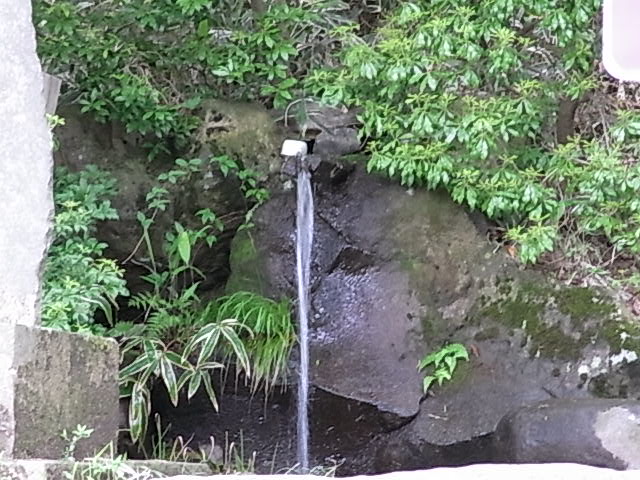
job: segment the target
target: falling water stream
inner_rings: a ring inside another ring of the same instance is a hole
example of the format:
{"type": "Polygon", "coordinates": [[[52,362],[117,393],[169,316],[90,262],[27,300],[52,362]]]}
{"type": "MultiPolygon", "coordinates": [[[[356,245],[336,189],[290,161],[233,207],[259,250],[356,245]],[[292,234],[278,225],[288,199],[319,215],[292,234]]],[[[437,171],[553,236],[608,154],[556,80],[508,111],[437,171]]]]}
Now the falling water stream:
{"type": "MultiPolygon", "coordinates": [[[[300,357],[300,363],[298,389],[297,450],[298,462],[303,473],[308,472],[309,464],[308,446],[309,442],[308,409],[309,381],[308,317],[309,313],[309,289],[311,253],[313,238],[313,222],[314,208],[310,177],[310,172],[305,168],[300,168],[297,183],[297,207],[296,226],[297,230],[296,243],[297,275],[299,331],[300,357]]],[[[304,159],[300,158],[301,166],[304,159]]]]}

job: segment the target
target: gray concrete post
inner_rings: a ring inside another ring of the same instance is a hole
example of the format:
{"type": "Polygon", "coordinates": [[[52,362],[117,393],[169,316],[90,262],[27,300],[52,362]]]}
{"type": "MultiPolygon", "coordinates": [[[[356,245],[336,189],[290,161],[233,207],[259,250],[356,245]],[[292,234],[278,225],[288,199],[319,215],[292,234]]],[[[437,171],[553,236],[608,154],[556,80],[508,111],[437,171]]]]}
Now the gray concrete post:
{"type": "MultiPolygon", "coordinates": [[[[0,459],[33,458],[57,459],[63,455],[66,445],[60,436],[64,428],[70,431],[80,424],[96,430],[91,439],[80,443],[78,452],[80,456],[92,453],[117,437],[118,419],[118,351],[116,342],[112,340],[39,328],[42,272],[51,236],[53,212],[52,184],[53,170],[51,135],[45,117],[45,96],[42,71],[36,52],[35,33],[31,18],[31,3],[27,0],[0,0],[0,326],[0,459]]],[[[57,92],[51,90],[46,97],[57,98],[57,92]]]]}

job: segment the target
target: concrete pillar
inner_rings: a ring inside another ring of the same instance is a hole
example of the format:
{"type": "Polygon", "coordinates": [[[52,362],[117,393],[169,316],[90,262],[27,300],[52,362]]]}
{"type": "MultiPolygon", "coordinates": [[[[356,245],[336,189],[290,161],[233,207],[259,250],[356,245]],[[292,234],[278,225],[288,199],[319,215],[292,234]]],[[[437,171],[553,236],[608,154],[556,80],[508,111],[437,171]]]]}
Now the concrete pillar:
{"type": "Polygon", "coordinates": [[[0,0],[0,217],[1,221],[0,234],[0,459],[41,458],[61,458],[66,446],[60,436],[64,428],[70,431],[80,424],[96,430],[91,438],[78,444],[80,455],[92,453],[117,437],[118,417],[118,353],[116,341],[39,328],[40,316],[39,304],[42,272],[51,236],[53,212],[52,183],[53,168],[51,136],[45,117],[45,96],[42,70],[36,54],[35,32],[31,20],[31,3],[27,0],[0,0]]]}

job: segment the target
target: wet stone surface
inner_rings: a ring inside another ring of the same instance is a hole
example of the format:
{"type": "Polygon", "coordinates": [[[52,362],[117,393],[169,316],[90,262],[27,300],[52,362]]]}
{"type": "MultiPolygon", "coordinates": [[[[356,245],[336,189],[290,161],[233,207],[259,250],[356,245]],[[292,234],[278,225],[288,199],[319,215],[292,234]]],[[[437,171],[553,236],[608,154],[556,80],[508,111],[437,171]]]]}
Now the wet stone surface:
{"type": "MultiPolygon", "coordinates": [[[[639,389],[637,369],[625,367],[628,351],[640,343],[640,327],[627,317],[605,293],[589,288],[574,288],[558,285],[535,273],[520,270],[514,262],[491,247],[480,230],[483,224],[440,192],[408,190],[385,179],[364,173],[363,168],[341,169],[321,164],[314,176],[316,212],[312,266],[311,379],[317,391],[324,390],[347,402],[334,408],[313,407],[312,423],[331,425],[336,416],[345,417],[339,423],[354,426],[326,439],[341,447],[331,448],[313,432],[311,450],[319,461],[329,452],[341,453],[359,473],[471,463],[505,457],[490,439],[499,422],[507,413],[550,399],[587,399],[596,396],[631,396],[639,389]],[[422,374],[415,369],[420,358],[454,341],[465,345],[471,354],[471,361],[460,363],[452,381],[424,396],[421,390],[422,374]],[[363,422],[355,411],[345,405],[366,404],[363,422]],[[350,445],[369,445],[351,455],[350,445]]],[[[256,212],[252,235],[240,234],[233,241],[228,291],[250,289],[277,298],[295,298],[294,192],[280,192],[256,212]]],[[[292,442],[291,425],[270,443],[292,442]]]]}
{"type": "MultiPolygon", "coordinates": [[[[242,452],[244,459],[250,459],[255,451],[256,469],[258,473],[282,472],[296,464],[296,414],[295,385],[289,387],[285,392],[277,391],[272,393],[266,405],[263,394],[253,395],[244,387],[235,388],[230,381],[223,395],[219,398],[221,409],[216,414],[205,395],[199,393],[189,403],[184,398],[177,408],[173,407],[161,389],[155,392],[155,405],[161,416],[168,438],[182,437],[193,448],[210,445],[211,438],[226,451],[234,444],[237,453],[242,452]]],[[[387,425],[372,406],[365,403],[352,401],[315,388],[310,397],[311,466],[340,464],[339,475],[347,475],[372,470],[375,451],[379,440],[387,429],[387,425]]]]}

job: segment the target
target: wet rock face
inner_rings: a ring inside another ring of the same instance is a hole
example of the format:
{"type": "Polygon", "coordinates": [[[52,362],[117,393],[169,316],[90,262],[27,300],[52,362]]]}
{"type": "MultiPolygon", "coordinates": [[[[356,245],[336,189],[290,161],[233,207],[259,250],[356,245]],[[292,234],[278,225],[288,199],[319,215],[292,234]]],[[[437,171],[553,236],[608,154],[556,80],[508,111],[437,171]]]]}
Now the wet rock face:
{"type": "MultiPolygon", "coordinates": [[[[378,243],[381,226],[372,217],[379,211],[374,202],[387,203],[389,197],[376,199],[387,186],[383,180],[359,174],[349,178],[346,185],[330,186],[327,191],[318,189],[316,199],[317,211],[312,274],[312,307],[311,362],[313,366],[312,381],[314,385],[338,395],[373,405],[397,418],[391,424],[404,423],[418,413],[421,395],[421,378],[416,369],[417,362],[423,354],[421,312],[422,307],[416,294],[411,291],[409,278],[391,246],[378,243]],[[363,192],[367,194],[355,198],[349,192],[363,192]],[[358,223],[368,227],[368,232],[362,230],[358,223]]],[[[294,294],[294,205],[291,195],[283,194],[273,198],[256,219],[257,229],[250,235],[259,234],[250,247],[248,234],[244,240],[236,238],[233,250],[246,253],[243,259],[232,253],[232,276],[229,284],[234,288],[244,288],[242,279],[253,280],[251,287],[256,287],[256,279],[260,279],[259,291],[274,296],[294,294]]],[[[397,188],[395,201],[403,200],[404,192],[397,188]]],[[[388,218],[395,213],[389,210],[388,218]]]]}
{"type": "MultiPolygon", "coordinates": [[[[312,279],[311,378],[313,385],[339,396],[376,407],[371,413],[384,423],[384,431],[377,435],[373,471],[486,461],[500,455],[487,440],[505,414],[553,398],[589,398],[604,391],[608,397],[636,392],[633,370],[623,366],[640,338],[640,329],[627,319],[606,295],[592,289],[559,287],[534,273],[520,271],[512,260],[492,250],[468,214],[440,192],[409,191],[385,179],[365,174],[362,168],[337,168],[324,164],[314,175],[316,210],[312,279]],[[471,362],[460,364],[451,383],[435,388],[433,394],[424,399],[421,389],[422,374],[415,369],[419,359],[450,342],[464,343],[472,353],[471,362]]],[[[293,191],[277,194],[255,215],[255,230],[237,235],[232,244],[230,290],[251,289],[273,297],[295,297],[295,208],[293,191]]]]}

